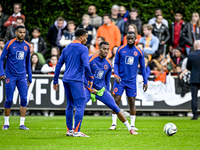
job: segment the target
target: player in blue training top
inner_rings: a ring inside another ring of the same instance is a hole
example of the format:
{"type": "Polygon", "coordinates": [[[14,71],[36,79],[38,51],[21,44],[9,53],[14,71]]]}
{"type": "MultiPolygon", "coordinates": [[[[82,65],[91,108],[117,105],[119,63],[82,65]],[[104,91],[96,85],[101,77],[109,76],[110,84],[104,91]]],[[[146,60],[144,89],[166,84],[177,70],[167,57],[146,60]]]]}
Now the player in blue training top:
{"type": "MultiPolygon", "coordinates": [[[[136,86],[136,79],[138,67],[138,62],[140,65],[141,71],[143,78],[144,81],[143,88],[145,92],[147,89],[147,80],[145,68],[145,63],[144,54],[142,50],[140,50],[136,45],[135,47],[135,42],[136,36],[134,32],[128,32],[127,37],[127,42],[129,43],[118,48],[115,59],[114,68],[115,80],[113,88],[114,98],[116,102],[117,106],[118,104],[118,107],[121,101],[121,97],[123,93],[124,90],[126,90],[126,95],[127,95],[130,108],[130,114],[131,126],[133,130],[138,130],[135,126],[136,109],[135,106],[135,98],[137,93],[136,86]]],[[[116,114],[112,114],[112,125],[109,130],[115,130],[117,124],[116,119],[117,121],[117,116],[116,114]]]]}
{"type": "Polygon", "coordinates": [[[88,34],[86,30],[82,29],[78,29],[75,33],[76,40],[75,40],[66,47],[63,49],[62,54],[56,66],[56,68],[54,76],[54,84],[53,88],[58,91],[58,79],[62,65],[65,63],[65,67],[66,66],[63,78],[63,83],[67,100],[66,117],[67,132],[66,134],[67,136],[82,137],[89,137],[81,132],[80,131],[81,123],[83,118],[85,106],[86,97],[85,94],[85,88],[84,83],[85,71],[89,80],[88,79],[88,84],[92,87],[93,82],[92,82],[94,78],[93,78],[89,65],[88,51],[87,47],[83,45],[87,42],[87,40],[88,34]],[[75,111],[76,110],[74,118],[75,119],[75,123],[74,130],[73,129],[73,112],[75,107],[75,111]]]}
{"type": "Polygon", "coordinates": [[[86,104],[92,97],[91,93],[94,94],[95,94],[93,100],[95,101],[96,98],[102,102],[116,113],[118,117],[126,126],[131,134],[138,134],[138,133],[131,129],[131,127],[129,123],[124,115],[115,102],[109,91],[110,91],[110,81],[112,70],[112,66],[110,61],[106,58],[108,54],[109,50],[109,44],[106,42],[101,42],[100,45],[100,51],[99,53],[92,56],[91,56],[89,61],[90,63],[90,67],[93,74],[94,74],[93,89],[89,88],[87,85],[87,79],[85,79],[86,91],[86,104]]]}
{"type": "Polygon", "coordinates": [[[24,124],[25,120],[25,116],[27,107],[27,97],[28,87],[32,81],[32,76],[30,60],[30,48],[29,43],[24,40],[24,39],[26,32],[26,28],[23,26],[18,26],[15,33],[17,37],[7,42],[3,50],[2,54],[0,58],[0,78],[5,79],[6,79],[5,88],[6,92],[5,111],[5,122],[3,127],[1,128],[4,130],[8,130],[9,128],[9,117],[13,98],[13,94],[16,86],[18,88],[21,100],[20,105],[20,125],[19,129],[26,130],[30,130],[24,124]],[[5,74],[3,68],[5,56],[7,56],[5,74]],[[27,82],[26,71],[28,74],[28,80],[27,82]]]}

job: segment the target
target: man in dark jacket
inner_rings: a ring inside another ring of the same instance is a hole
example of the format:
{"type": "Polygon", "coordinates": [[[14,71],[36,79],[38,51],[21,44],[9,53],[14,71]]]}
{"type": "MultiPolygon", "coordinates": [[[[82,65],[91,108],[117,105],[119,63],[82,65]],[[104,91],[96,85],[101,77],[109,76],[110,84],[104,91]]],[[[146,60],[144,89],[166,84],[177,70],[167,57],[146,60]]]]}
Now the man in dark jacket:
{"type": "Polygon", "coordinates": [[[156,23],[151,26],[153,26],[153,30],[152,32],[159,40],[159,49],[164,50],[164,45],[167,44],[168,41],[170,37],[170,34],[168,29],[167,26],[162,23],[163,17],[162,15],[157,15],[156,18],[156,23]]]}
{"type": "Polygon", "coordinates": [[[125,22],[124,29],[125,36],[127,34],[128,30],[128,26],[131,24],[135,24],[137,28],[138,34],[140,34],[141,36],[142,32],[142,22],[138,16],[138,10],[134,8],[132,8],[129,14],[128,20],[129,21],[125,22]]]}
{"type": "Polygon", "coordinates": [[[200,40],[198,40],[194,42],[194,47],[195,51],[191,53],[189,53],[187,64],[187,69],[191,71],[191,76],[190,81],[191,85],[192,101],[192,105],[191,103],[193,115],[192,120],[197,120],[198,118],[197,108],[198,104],[198,99],[197,94],[198,96],[198,90],[200,87],[200,64],[199,66],[200,62],[200,40]]]}
{"type": "Polygon", "coordinates": [[[174,16],[175,20],[174,23],[173,21],[170,27],[170,31],[169,29],[170,33],[169,47],[170,53],[174,47],[175,49],[178,46],[184,47],[184,44],[182,38],[181,39],[182,35],[183,29],[185,25],[185,23],[182,19],[182,15],[181,12],[177,11],[174,16]]]}
{"type": "Polygon", "coordinates": [[[49,42],[52,46],[52,47],[56,46],[60,48],[61,48],[60,44],[59,42],[61,38],[64,33],[64,31],[67,31],[67,22],[63,19],[65,18],[59,17],[58,17],[56,21],[54,23],[49,29],[48,33],[47,38],[49,42]]]}
{"type": "Polygon", "coordinates": [[[6,27],[4,27],[4,24],[7,20],[9,16],[5,14],[2,12],[3,8],[1,4],[0,5],[0,38],[4,38],[6,31],[6,27]]]}

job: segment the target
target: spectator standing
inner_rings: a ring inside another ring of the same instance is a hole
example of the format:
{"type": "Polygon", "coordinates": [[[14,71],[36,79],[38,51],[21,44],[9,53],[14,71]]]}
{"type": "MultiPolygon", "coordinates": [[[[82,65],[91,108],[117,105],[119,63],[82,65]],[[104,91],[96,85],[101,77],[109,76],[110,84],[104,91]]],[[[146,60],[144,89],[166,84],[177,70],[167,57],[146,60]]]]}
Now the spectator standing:
{"type": "Polygon", "coordinates": [[[32,37],[31,41],[34,45],[34,52],[38,53],[36,52],[38,52],[42,54],[43,55],[45,55],[47,51],[47,47],[46,43],[44,39],[41,35],[40,29],[37,27],[36,26],[33,30],[32,34],[33,38],[32,37]]]}
{"type": "Polygon", "coordinates": [[[9,16],[5,14],[2,12],[3,8],[1,4],[0,5],[0,38],[4,38],[5,37],[6,29],[4,26],[4,24],[7,20],[9,16]]]}
{"type": "Polygon", "coordinates": [[[65,31],[66,33],[67,29],[67,24],[66,19],[65,21],[63,17],[58,17],[57,19],[51,27],[49,28],[47,38],[52,47],[56,46],[60,48],[61,48],[61,47],[59,42],[61,38],[65,31]]]}
{"type": "Polygon", "coordinates": [[[20,13],[22,6],[20,3],[15,3],[13,4],[13,8],[14,12],[13,15],[9,16],[8,20],[3,24],[5,25],[3,26],[8,27],[12,25],[17,25],[16,22],[17,18],[20,18],[18,17],[23,18],[23,24],[25,21],[25,17],[22,13],[21,15],[21,11],[20,13]]]}
{"type": "Polygon", "coordinates": [[[126,22],[128,19],[129,14],[128,10],[126,10],[125,6],[120,6],[119,11],[119,15],[118,13],[119,18],[121,18],[126,22]]]}
{"type": "Polygon", "coordinates": [[[119,9],[120,7],[118,5],[114,4],[111,9],[111,21],[116,25],[122,18],[121,19],[118,15],[119,13],[119,9]]]}
{"type": "MultiPolygon", "coordinates": [[[[134,32],[136,36],[135,44],[136,46],[139,41],[141,37],[142,36],[138,34],[136,25],[132,24],[131,23],[128,27],[128,32],[132,31],[133,32],[134,32]]],[[[127,43],[127,35],[125,35],[123,39],[123,45],[126,45],[127,43]]]]}
{"type": "Polygon", "coordinates": [[[88,13],[90,16],[90,25],[96,28],[97,30],[102,24],[102,17],[100,17],[100,16],[96,14],[96,7],[94,5],[90,5],[88,8],[88,13]]]}
{"type": "Polygon", "coordinates": [[[184,26],[185,26],[185,22],[182,19],[183,16],[182,16],[181,12],[177,11],[176,13],[175,11],[174,19],[175,17],[175,21],[171,24],[169,32],[170,32],[170,37],[171,35],[169,42],[169,49],[171,53],[172,51],[172,49],[177,47],[178,46],[182,46],[180,47],[184,46],[183,40],[180,40],[183,38],[181,38],[184,26]]]}
{"type": "MultiPolygon", "coordinates": [[[[105,38],[105,41],[109,43],[110,47],[111,50],[114,46],[118,46],[118,48],[121,44],[121,36],[119,28],[115,25],[114,24],[111,20],[111,16],[109,14],[105,14],[103,18],[104,24],[100,27],[99,28],[97,32],[97,37],[101,36],[101,37],[105,38]]],[[[112,57],[112,53],[110,49],[108,56],[106,57],[110,58],[112,57]]],[[[99,49],[99,47],[96,41],[96,48],[99,49]]]]}
{"type": "Polygon", "coordinates": [[[200,64],[199,66],[200,62],[200,40],[198,40],[194,42],[194,47],[195,51],[189,54],[187,64],[187,69],[191,71],[191,75],[190,82],[191,86],[192,100],[191,104],[192,108],[192,111],[193,115],[192,120],[197,120],[198,118],[197,108],[198,104],[198,99],[197,94],[198,96],[198,90],[200,87],[200,64]]]}
{"type": "MultiPolygon", "coordinates": [[[[153,17],[153,18],[149,20],[148,24],[153,25],[156,21],[156,16],[158,15],[162,15],[162,10],[159,8],[158,7],[155,11],[155,17],[153,17]]],[[[162,23],[168,27],[168,21],[167,20],[163,18],[162,23]]]]}
{"type": "Polygon", "coordinates": [[[81,25],[77,28],[82,28],[86,30],[87,32],[88,30],[88,36],[86,45],[90,44],[95,45],[96,39],[96,29],[88,23],[90,23],[90,16],[88,14],[84,14],[82,18],[82,25],[81,25]]]}
{"type": "Polygon", "coordinates": [[[138,34],[140,34],[141,36],[142,32],[142,22],[138,16],[138,10],[134,8],[132,8],[129,14],[128,20],[129,21],[125,22],[124,29],[125,34],[124,32],[125,36],[126,35],[128,31],[128,28],[130,24],[135,24],[137,28],[138,34]]]}
{"type": "Polygon", "coordinates": [[[153,26],[153,30],[152,32],[159,40],[159,49],[164,50],[164,45],[167,44],[168,41],[170,37],[170,34],[168,29],[167,26],[166,26],[162,23],[163,17],[162,15],[157,15],[156,18],[156,23],[151,26],[153,26]]]}
{"type": "Polygon", "coordinates": [[[39,62],[39,58],[37,54],[33,54],[31,57],[31,66],[32,74],[41,74],[41,70],[42,66],[39,62]]]}
{"type": "MultiPolygon", "coordinates": [[[[18,26],[25,26],[23,22],[23,18],[19,17],[16,19],[16,23],[15,24],[17,25],[12,25],[7,28],[5,37],[5,41],[7,42],[12,39],[16,37],[16,34],[15,33],[18,26]]],[[[26,30],[25,38],[24,39],[28,42],[30,42],[30,39],[28,30],[26,30]]]]}
{"type": "Polygon", "coordinates": [[[61,40],[59,42],[61,47],[65,47],[69,44],[74,40],[75,40],[75,30],[76,26],[74,21],[69,21],[67,27],[68,31],[65,31],[63,35],[62,36],[61,40]]]}
{"type": "Polygon", "coordinates": [[[192,17],[191,21],[186,24],[183,30],[183,36],[182,34],[185,43],[187,55],[188,55],[191,47],[193,47],[193,44],[195,40],[199,40],[200,38],[200,23],[199,14],[196,12],[195,11],[192,15],[192,17]]]}
{"type": "Polygon", "coordinates": [[[144,53],[149,54],[153,54],[158,50],[159,44],[159,39],[155,36],[152,34],[153,26],[148,24],[144,24],[146,25],[143,25],[143,32],[144,36],[139,40],[139,42],[144,44],[144,53]]]}

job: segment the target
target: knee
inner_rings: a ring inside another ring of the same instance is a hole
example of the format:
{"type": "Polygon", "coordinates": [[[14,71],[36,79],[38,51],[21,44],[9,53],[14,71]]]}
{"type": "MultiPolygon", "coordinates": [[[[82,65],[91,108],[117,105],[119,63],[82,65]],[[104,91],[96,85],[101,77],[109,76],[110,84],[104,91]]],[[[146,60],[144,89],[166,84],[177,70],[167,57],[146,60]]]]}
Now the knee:
{"type": "Polygon", "coordinates": [[[23,107],[27,107],[27,99],[21,99],[21,106],[23,107]]]}
{"type": "Polygon", "coordinates": [[[130,99],[129,100],[129,104],[131,107],[135,107],[135,100],[136,99],[132,98],[130,99]]]}
{"type": "Polygon", "coordinates": [[[114,98],[117,105],[119,105],[121,100],[121,97],[115,96],[114,98]]]}
{"type": "Polygon", "coordinates": [[[11,108],[12,102],[12,100],[6,100],[5,103],[5,108],[11,108]]]}

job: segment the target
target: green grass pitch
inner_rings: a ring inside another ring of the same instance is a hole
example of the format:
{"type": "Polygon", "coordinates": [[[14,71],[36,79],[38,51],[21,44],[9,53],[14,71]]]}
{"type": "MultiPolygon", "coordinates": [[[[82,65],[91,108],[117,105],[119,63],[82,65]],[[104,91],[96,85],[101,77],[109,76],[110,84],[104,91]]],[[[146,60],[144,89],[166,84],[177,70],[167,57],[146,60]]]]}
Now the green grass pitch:
{"type": "MultiPolygon", "coordinates": [[[[184,150],[200,150],[200,120],[190,120],[190,118],[184,117],[136,117],[136,126],[139,130],[139,135],[131,135],[123,124],[118,120],[117,130],[112,131],[108,130],[111,125],[111,117],[99,116],[101,117],[88,116],[84,116],[81,131],[86,134],[90,136],[89,138],[81,137],[67,137],[66,134],[65,116],[43,117],[45,116],[26,116],[26,126],[30,128],[30,131],[19,130],[19,116],[10,116],[10,127],[8,131],[0,130],[0,150],[66,150],[64,149],[71,150],[116,150],[184,150]],[[170,137],[169,137],[163,133],[163,129],[164,125],[169,122],[172,122],[177,126],[178,130],[176,134],[170,137]]],[[[4,121],[4,117],[0,116],[2,126],[4,121]]],[[[129,120],[129,116],[127,119],[129,120]]]]}

